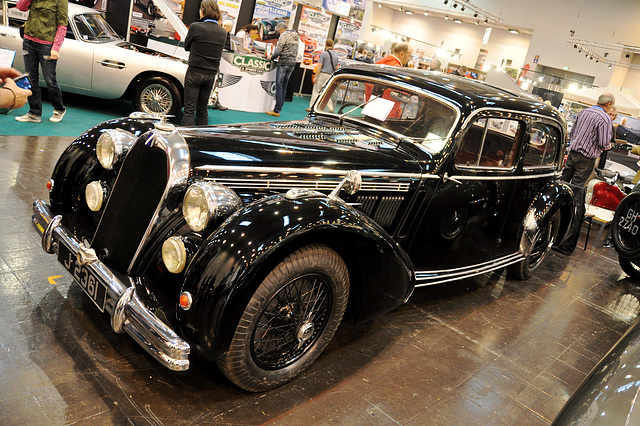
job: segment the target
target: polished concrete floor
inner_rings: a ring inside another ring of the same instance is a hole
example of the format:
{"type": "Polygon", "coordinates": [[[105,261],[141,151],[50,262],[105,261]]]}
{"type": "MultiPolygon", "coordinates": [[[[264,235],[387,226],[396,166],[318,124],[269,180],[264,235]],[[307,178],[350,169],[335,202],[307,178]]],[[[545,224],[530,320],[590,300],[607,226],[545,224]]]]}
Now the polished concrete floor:
{"type": "Polygon", "coordinates": [[[567,257],[553,252],[536,276],[525,282],[511,281],[503,273],[417,290],[406,305],[363,326],[344,324],[329,348],[305,374],[286,386],[261,394],[246,393],[231,385],[214,365],[196,361],[188,372],[176,373],[162,368],[128,337],[111,331],[108,317],[99,313],[51,255],[44,254],[30,222],[32,200],[47,197],[45,185],[57,158],[72,138],[0,136],[0,296],[4,301],[0,306],[0,420],[3,425],[46,424],[132,424],[141,425],[182,424],[359,424],[532,425],[549,423],[592,367],[628,327],[638,310],[639,287],[621,272],[614,251],[590,240],[588,250],[582,250],[584,234],[574,255],[567,257]]]}

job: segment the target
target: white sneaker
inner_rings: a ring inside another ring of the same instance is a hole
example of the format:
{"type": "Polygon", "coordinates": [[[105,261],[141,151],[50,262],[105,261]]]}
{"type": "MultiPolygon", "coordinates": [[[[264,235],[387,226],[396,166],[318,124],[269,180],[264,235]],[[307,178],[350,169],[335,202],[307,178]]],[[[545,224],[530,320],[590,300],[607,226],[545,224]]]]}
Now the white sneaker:
{"type": "Polygon", "coordinates": [[[15,117],[15,120],[21,122],[29,122],[40,123],[41,121],[41,117],[30,113],[27,113],[26,115],[20,116],[15,117]]]}
{"type": "Polygon", "coordinates": [[[54,109],[53,114],[50,118],[50,121],[53,122],[60,122],[64,116],[66,112],[66,110],[61,111],[55,110],[54,109]]]}

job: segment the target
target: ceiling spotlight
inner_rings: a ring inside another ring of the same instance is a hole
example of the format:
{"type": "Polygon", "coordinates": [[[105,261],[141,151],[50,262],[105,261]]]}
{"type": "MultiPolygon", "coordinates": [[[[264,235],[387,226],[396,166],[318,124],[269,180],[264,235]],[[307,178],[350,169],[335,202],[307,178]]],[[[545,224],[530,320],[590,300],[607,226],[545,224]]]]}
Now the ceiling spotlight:
{"type": "Polygon", "coordinates": [[[462,24],[464,22],[461,20],[456,18],[456,19],[453,20],[454,23],[462,24]]]}
{"type": "Polygon", "coordinates": [[[479,20],[476,20],[475,23],[475,25],[479,25],[479,20]]]}
{"type": "Polygon", "coordinates": [[[608,66],[608,69],[612,69],[612,65],[610,63],[608,66]]]}
{"type": "Polygon", "coordinates": [[[575,31],[574,30],[570,30],[570,35],[573,37],[575,33],[575,31]]]}
{"type": "Polygon", "coordinates": [[[405,13],[409,15],[413,15],[413,12],[409,10],[405,10],[407,11],[405,13]]]}
{"type": "Polygon", "coordinates": [[[583,51],[580,49],[578,49],[578,53],[581,53],[583,51]]]}
{"type": "Polygon", "coordinates": [[[449,0],[444,0],[444,3],[445,5],[448,4],[449,0]]]}
{"type": "Polygon", "coordinates": [[[608,57],[609,53],[607,52],[605,52],[604,55],[605,58],[608,57]]]}
{"type": "Polygon", "coordinates": [[[630,58],[630,54],[628,52],[625,56],[626,59],[629,59],[630,58]]]}
{"type": "Polygon", "coordinates": [[[404,10],[403,6],[400,6],[399,11],[403,11],[404,10]]]}
{"type": "Polygon", "coordinates": [[[593,56],[590,56],[589,59],[592,60],[593,60],[593,56]]]}
{"type": "Polygon", "coordinates": [[[488,23],[488,19],[486,18],[485,17],[484,23],[487,24],[488,23]]]}
{"type": "Polygon", "coordinates": [[[464,4],[461,8],[462,13],[464,10],[465,12],[465,8],[464,4]]]}
{"type": "Polygon", "coordinates": [[[577,48],[577,44],[575,44],[573,46],[575,50],[577,48]]]}
{"type": "Polygon", "coordinates": [[[516,29],[509,29],[508,31],[513,34],[519,34],[519,31],[516,29]]]}
{"type": "Polygon", "coordinates": [[[429,14],[428,10],[427,12],[426,10],[424,13],[424,16],[428,16],[429,14]]]}
{"type": "Polygon", "coordinates": [[[445,15],[444,19],[447,20],[449,20],[449,16],[447,15],[445,15]]]}
{"type": "Polygon", "coordinates": [[[595,63],[599,63],[599,61],[600,60],[596,59],[595,63]]]}
{"type": "Polygon", "coordinates": [[[473,15],[474,18],[477,18],[478,17],[478,13],[476,11],[473,15]]]}
{"type": "Polygon", "coordinates": [[[381,8],[382,8],[382,4],[380,3],[378,3],[378,7],[381,8]]]}
{"type": "Polygon", "coordinates": [[[455,2],[453,5],[454,8],[457,8],[458,6],[457,2],[456,4],[455,2]]]}

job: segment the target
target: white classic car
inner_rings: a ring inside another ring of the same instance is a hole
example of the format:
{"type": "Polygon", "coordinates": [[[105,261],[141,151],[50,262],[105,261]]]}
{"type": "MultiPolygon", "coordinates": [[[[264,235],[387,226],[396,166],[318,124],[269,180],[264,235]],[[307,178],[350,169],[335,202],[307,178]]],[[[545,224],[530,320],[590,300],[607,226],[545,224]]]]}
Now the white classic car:
{"type": "MultiPolygon", "coordinates": [[[[114,99],[125,98],[133,101],[135,109],[156,115],[176,115],[182,107],[184,76],[187,68],[186,60],[124,41],[106,21],[100,12],[80,5],[69,3],[69,21],[67,35],[60,51],[60,58],[57,68],[57,79],[63,91],[106,99],[114,99]]],[[[2,14],[0,21],[0,48],[16,51],[14,68],[24,70],[22,54],[22,40],[19,33],[19,27],[26,19],[27,13],[18,11],[14,2],[4,0],[2,4],[2,14]]],[[[41,84],[44,88],[44,81],[41,75],[41,84]]]]}

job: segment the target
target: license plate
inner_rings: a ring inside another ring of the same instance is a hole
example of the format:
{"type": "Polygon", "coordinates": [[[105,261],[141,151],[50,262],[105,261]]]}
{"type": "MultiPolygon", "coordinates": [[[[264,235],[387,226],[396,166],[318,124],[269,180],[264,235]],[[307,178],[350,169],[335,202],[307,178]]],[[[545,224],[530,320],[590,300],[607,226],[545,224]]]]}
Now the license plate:
{"type": "Polygon", "coordinates": [[[74,279],[80,286],[83,290],[102,312],[104,311],[106,300],[107,289],[104,283],[87,267],[79,264],[77,258],[64,244],[60,242],[58,250],[58,261],[70,272],[74,279]]]}

